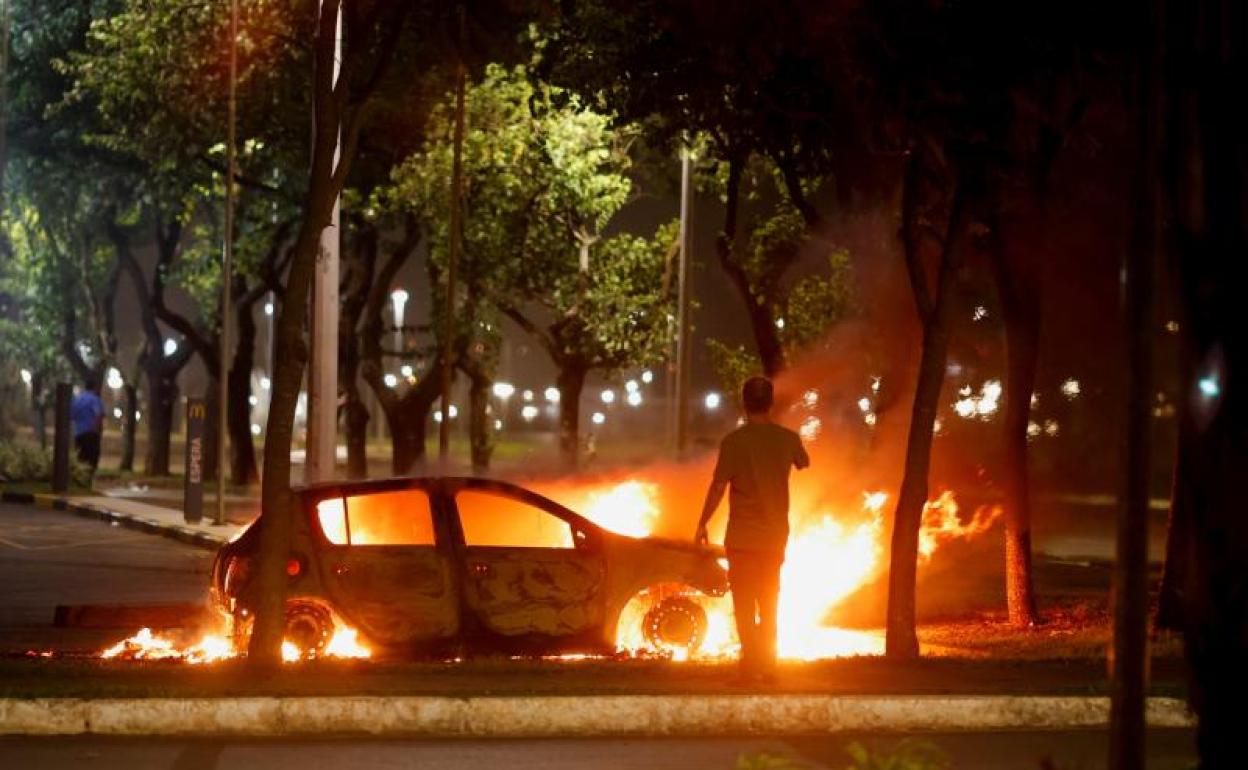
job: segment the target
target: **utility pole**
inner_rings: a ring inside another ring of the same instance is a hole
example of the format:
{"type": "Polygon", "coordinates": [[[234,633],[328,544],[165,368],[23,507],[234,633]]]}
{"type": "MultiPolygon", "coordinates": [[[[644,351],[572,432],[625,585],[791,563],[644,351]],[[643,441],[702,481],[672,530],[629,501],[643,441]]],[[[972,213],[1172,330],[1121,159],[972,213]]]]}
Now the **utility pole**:
{"type": "Polygon", "coordinates": [[[691,190],[691,153],[685,147],[681,153],[681,168],[677,327],[676,339],[675,416],[675,447],[678,456],[682,456],[688,448],[688,420],[690,345],[690,309],[691,219],[692,213],[691,190]]]}
{"type": "MultiPolygon", "coordinates": [[[[340,209],[341,198],[339,194],[334,203],[329,226],[322,232],[320,248],[314,275],[311,314],[310,347],[308,384],[307,436],[305,460],[305,483],[311,483],[333,479],[336,456],[339,293],[340,209]]],[[[336,87],[340,71],[342,52],[342,16],[335,2],[336,24],[335,58],[333,80],[336,87]]],[[[341,126],[336,129],[339,136],[334,155],[334,168],[340,163],[341,145],[341,126]]]]}
{"type": "Polygon", "coordinates": [[[459,47],[456,77],[455,114],[452,179],[449,219],[449,234],[447,280],[445,304],[445,321],[441,361],[441,420],[439,424],[439,462],[445,467],[449,461],[450,414],[453,373],[453,345],[456,283],[462,226],[461,200],[462,196],[462,149],[464,134],[464,106],[466,82],[466,66],[464,61],[466,36],[464,7],[461,3],[457,8],[459,29],[459,47]]]}
{"type": "Polygon", "coordinates": [[[225,188],[224,233],[222,279],[221,326],[219,352],[216,495],[215,524],[222,525],[226,523],[225,506],[225,482],[227,458],[227,417],[231,352],[232,279],[234,240],[236,153],[237,52],[238,34],[238,0],[231,0],[230,11],[229,73],[227,111],[227,172],[225,188]]]}

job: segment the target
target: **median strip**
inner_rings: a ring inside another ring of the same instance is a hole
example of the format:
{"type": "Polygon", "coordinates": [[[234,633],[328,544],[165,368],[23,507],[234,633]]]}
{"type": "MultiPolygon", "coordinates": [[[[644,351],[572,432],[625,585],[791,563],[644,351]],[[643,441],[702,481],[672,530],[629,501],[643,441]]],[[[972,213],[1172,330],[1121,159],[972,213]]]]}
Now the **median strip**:
{"type": "MultiPolygon", "coordinates": [[[[502,738],[823,734],[856,731],[931,731],[1100,728],[1109,724],[1108,697],[1002,696],[641,695],[615,696],[444,697],[440,696],[367,697],[290,697],[90,699],[0,699],[0,735],[156,735],[251,736],[345,735],[502,738]]],[[[1147,701],[1148,725],[1161,728],[1191,727],[1195,723],[1182,700],[1155,696],[1147,701]]]]}

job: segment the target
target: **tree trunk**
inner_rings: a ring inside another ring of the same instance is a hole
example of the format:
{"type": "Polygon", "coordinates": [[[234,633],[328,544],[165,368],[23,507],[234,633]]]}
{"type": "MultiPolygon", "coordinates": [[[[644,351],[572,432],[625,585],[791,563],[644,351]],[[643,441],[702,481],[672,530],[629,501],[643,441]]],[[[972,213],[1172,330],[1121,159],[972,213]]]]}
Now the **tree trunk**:
{"type": "MultiPolygon", "coordinates": [[[[904,472],[895,510],[891,542],[886,636],[886,655],[891,658],[907,659],[919,657],[916,627],[916,587],[919,533],[927,499],[933,429],[946,370],[951,316],[954,303],[954,286],[962,249],[958,243],[962,233],[962,183],[958,182],[952,197],[946,239],[941,249],[935,296],[928,297],[925,285],[913,284],[912,288],[921,308],[928,304],[928,311],[919,313],[923,321],[922,351],[907,441],[904,472]]],[[[920,260],[921,256],[913,251],[915,245],[907,240],[908,260],[920,260]]]]}
{"type": "Polygon", "coordinates": [[[251,429],[251,376],[254,363],[256,327],[253,311],[254,303],[247,303],[238,307],[235,336],[236,346],[228,377],[228,388],[227,427],[230,443],[230,478],[233,484],[241,486],[255,482],[259,478],[256,456],[251,429]]]}
{"type": "Polygon", "coordinates": [[[369,412],[363,401],[358,385],[353,379],[344,383],[345,399],[344,409],[345,415],[344,424],[346,436],[347,456],[347,474],[349,479],[365,479],[368,475],[367,452],[367,430],[370,417],[369,412]]]}
{"type": "Polygon", "coordinates": [[[407,413],[401,407],[392,414],[386,414],[392,441],[392,473],[397,476],[409,475],[416,466],[424,461],[427,430],[427,411],[422,415],[407,413]]]}
{"type": "Polygon", "coordinates": [[[219,391],[220,383],[218,377],[210,375],[203,396],[205,400],[206,413],[204,424],[202,477],[205,483],[211,482],[215,484],[218,467],[218,431],[220,408],[220,400],[219,391]]]}
{"type": "Polygon", "coordinates": [[[556,384],[560,393],[559,416],[559,448],[563,465],[567,471],[575,471],[579,466],[579,423],[581,394],[587,374],[587,368],[579,362],[564,362],[559,367],[556,384]]]}
{"type": "Polygon", "coordinates": [[[491,417],[489,406],[491,382],[489,378],[484,376],[470,376],[470,398],[469,433],[472,465],[474,473],[483,474],[489,470],[493,447],[491,417]]]}
{"type": "Polygon", "coordinates": [[[1031,524],[1031,505],[1028,460],[1029,454],[1027,429],[1030,422],[1031,401],[1035,388],[1040,336],[1040,279],[1023,263],[1019,249],[1008,250],[1001,217],[995,215],[990,226],[990,255],[1005,326],[1006,366],[1002,466],[1004,480],[1006,579],[1007,612],[1011,624],[1021,627],[1034,626],[1038,621],[1032,570],[1031,524]]]}
{"type": "Polygon", "coordinates": [[[170,476],[170,451],[174,409],[177,397],[176,383],[163,372],[160,367],[147,369],[148,391],[147,409],[144,417],[147,423],[147,444],[144,471],[147,476],[170,476]]]}
{"type": "Polygon", "coordinates": [[[119,471],[132,471],[134,466],[137,425],[135,417],[139,402],[137,388],[128,382],[123,385],[122,450],[119,471]]]}
{"type": "Polygon", "coordinates": [[[1012,625],[1029,628],[1038,622],[1032,567],[1031,524],[1031,505],[1028,460],[1028,425],[1030,421],[1030,403],[1035,387],[1039,342],[1039,318],[1029,313],[1014,314],[1007,310],[1005,314],[1007,367],[1005,389],[1004,437],[1003,458],[1006,536],[1006,592],[1008,616],[1012,625]]]}

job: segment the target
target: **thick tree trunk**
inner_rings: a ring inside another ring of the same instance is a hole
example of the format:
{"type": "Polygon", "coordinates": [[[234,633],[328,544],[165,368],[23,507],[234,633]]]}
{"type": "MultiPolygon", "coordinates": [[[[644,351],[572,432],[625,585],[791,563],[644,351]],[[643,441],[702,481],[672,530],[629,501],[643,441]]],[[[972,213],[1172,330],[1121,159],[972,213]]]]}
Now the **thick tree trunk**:
{"type": "Polygon", "coordinates": [[[237,341],[227,383],[228,391],[227,423],[230,445],[230,478],[233,484],[242,486],[255,482],[259,478],[256,456],[251,429],[251,376],[255,352],[256,325],[252,311],[253,303],[238,307],[235,337],[237,341]]]}
{"type": "Polygon", "coordinates": [[[489,403],[491,380],[484,376],[470,376],[469,433],[472,466],[475,473],[485,473],[489,469],[493,448],[491,417],[489,403]]]}
{"type": "Polygon", "coordinates": [[[1031,505],[1028,460],[1028,425],[1030,421],[1030,403],[1035,387],[1039,342],[1039,317],[1029,313],[1016,314],[1006,311],[1006,346],[1007,362],[1005,398],[1003,463],[1006,535],[1006,590],[1008,617],[1012,625],[1027,627],[1035,625],[1038,619],[1032,570],[1031,522],[1031,505]]]}
{"type": "MultiPolygon", "coordinates": [[[[934,296],[929,296],[925,282],[912,285],[920,310],[923,328],[921,356],[907,441],[904,472],[895,510],[891,542],[886,637],[886,655],[891,658],[906,659],[919,656],[916,628],[916,587],[919,534],[927,498],[933,430],[946,368],[956,276],[960,261],[963,224],[962,183],[958,182],[953,192],[948,219],[948,229],[940,255],[934,296]]],[[[907,239],[907,259],[920,269],[911,271],[912,283],[917,275],[925,275],[915,244],[907,239]]]]}
{"type": "Polygon", "coordinates": [[[392,471],[395,476],[409,475],[417,465],[423,463],[426,455],[425,447],[427,434],[427,410],[422,414],[406,413],[401,407],[392,414],[386,414],[392,438],[392,471]]]}
{"type": "Polygon", "coordinates": [[[344,383],[345,397],[344,409],[345,415],[344,424],[346,436],[347,456],[347,474],[349,479],[365,479],[368,475],[367,448],[367,431],[370,418],[369,412],[363,401],[358,385],[352,381],[344,383]]]}
{"type": "Polygon", "coordinates": [[[143,417],[147,424],[147,444],[144,468],[144,473],[149,476],[166,476],[170,474],[170,452],[173,415],[177,397],[176,383],[159,368],[149,368],[146,373],[148,384],[147,408],[143,417]]]}
{"type": "Polygon", "coordinates": [[[559,416],[559,449],[563,465],[567,471],[575,471],[579,466],[580,451],[579,442],[580,436],[579,431],[580,401],[588,369],[580,362],[564,362],[559,367],[556,384],[560,393],[559,416]]]}
{"type": "Polygon", "coordinates": [[[137,424],[135,416],[139,403],[137,387],[129,383],[124,383],[123,388],[122,449],[119,470],[124,471],[132,471],[134,467],[137,424]]]}
{"type": "Polygon", "coordinates": [[[218,431],[220,407],[219,386],[219,379],[215,376],[210,376],[203,395],[205,400],[206,412],[204,426],[203,459],[202,472],[205,483],[215,483],[217,477],[218,455],[218,431]]]}

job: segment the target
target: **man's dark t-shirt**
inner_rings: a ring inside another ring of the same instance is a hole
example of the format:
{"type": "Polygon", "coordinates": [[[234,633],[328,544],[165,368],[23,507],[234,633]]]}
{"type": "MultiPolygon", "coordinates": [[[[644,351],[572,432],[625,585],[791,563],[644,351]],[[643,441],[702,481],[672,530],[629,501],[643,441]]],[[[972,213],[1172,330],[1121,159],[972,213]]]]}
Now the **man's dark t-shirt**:
{"type": "Polygon", "coordinates": [[[748,423],[731,432],[722,442],[714,475],[714,481],[730,483],[729,515],[724,547],[731,550],[784,551],[789,533],[788,510],[789,505],[788,482],[791,467],[804,468],[809,465],[809,459],[799,436],[792,431],[772,423],[748,423]]]}

